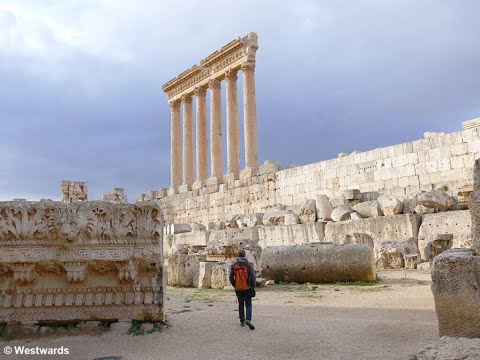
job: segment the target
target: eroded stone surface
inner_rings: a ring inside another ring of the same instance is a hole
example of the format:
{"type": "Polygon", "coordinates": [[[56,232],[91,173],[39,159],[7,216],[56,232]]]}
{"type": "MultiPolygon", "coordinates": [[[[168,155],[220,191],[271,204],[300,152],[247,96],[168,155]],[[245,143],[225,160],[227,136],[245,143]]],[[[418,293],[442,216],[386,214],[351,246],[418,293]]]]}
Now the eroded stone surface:
{"type": "Polygon", "coordinates": [[[279,226],[267,226],[258,228],[259,245],[263,248],[270,246],[274,246],[289,245],[310,243],[323,242],[325,236],[324,229],[326,224],[322,222],[318,222],[313,224],[302,224],[279,226]]]}
{"type": "Polygon", "coordinates": [[[262,257],[262,265],[261,273],[263,278],[276,281],[304,283],[308,282],[317,283],[339,281],[375,281],[376,271],[372,247],[364,244],[346,245],[320,244],[319,245],[306,245],[280,246],[268,247],[263,250],[262,257]]]}
{"type": "Polygon", "coordinates": [[[476,249],[477,253],[480,253],[480,161],[476,160],[475,164],[474,173],[474,181],[473,192],[470,197],[470,209],[473,229],[472,234],[472,248],[476,249]]]}
{"type": "Polygon", "coordinates": [[[480,339],[454,338],[456,337],[443,336],[438,340],[430,344],[419,350],[416,356],[415,360],[428,360],[455,359],[478,360],[480,359],[480,339]]]}
{"type": "Polygon", "coordinates": [[[433,257],[445,250],[451,248],[468,248],[472,246],[472,225],[470,211],[466,210],[453,211],[431,214],[427,214],[423,215],[422,224],[420,227],[418,237],[418,245],[422,260],[431,261],[433,257]]]}
{"type": "Polygon", "coordinates": [[[298,215],[299,220],[301,224],[308,224],[313,223],[316,221],[317,217],[316,200],[310,199],[309,199],[300,207],[298,215]]]}
{"type": "Polygon", "coordinates": [[[476,337],[480,332],[480,256],[474,255],[474,250],[468,249],[452,249],[446,251],[439,255],[433,260],[432,269],[432,287],[439,326],[439,332],[440,336],[446,335],[456,337],[476,337]]]}

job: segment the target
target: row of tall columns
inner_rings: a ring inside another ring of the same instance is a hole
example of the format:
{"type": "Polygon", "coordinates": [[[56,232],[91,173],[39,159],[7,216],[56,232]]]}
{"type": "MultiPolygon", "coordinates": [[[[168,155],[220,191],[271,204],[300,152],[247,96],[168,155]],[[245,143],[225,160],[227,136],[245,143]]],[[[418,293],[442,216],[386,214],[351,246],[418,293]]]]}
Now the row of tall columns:
{"type": "MultiPolygon", "coordinates": [[[[192,103],[192,96],[188,94],[183,95],[181,99],[170,103],[171,111],[171,184],[173,188],[185,184],[190,189],[194,180],[194,158],[196,162],[196,183],[201,186],[206,183],[208,175],[208,156],[207,133],[206,104],[206,94],[207,88],[204,86],[195,88],[194,93],[196,100],[196,146],[194,150],[192,103]],[[183,103],[183,142],[181,138],[180,123],[180,108],[183,103]],[[183,160],[182,157],[182,142],[183,144],[183,160]],[[182,163],[183,165],[183,179],[182,176],[182,163]]],[[[225,75],[226,85],[226,116],[227,138],[227,174],[231,174],[234,178],[238,178],[240,171],[240,131],[238,111],[237,86],[237,70],[228,70],[225,75]]],[[[245,159],[246,169],[251,170],[258,168],[257,129],[254,72],[254,64],[247,63],[241,66],[243,73],[245,159]]],[[[222,114],[221,81],[217,79],[211,79],[207,85],[211,92],[210,99],[210,143],[211,177],[217,181],[223,179],[222,130],[222,114]]]]}

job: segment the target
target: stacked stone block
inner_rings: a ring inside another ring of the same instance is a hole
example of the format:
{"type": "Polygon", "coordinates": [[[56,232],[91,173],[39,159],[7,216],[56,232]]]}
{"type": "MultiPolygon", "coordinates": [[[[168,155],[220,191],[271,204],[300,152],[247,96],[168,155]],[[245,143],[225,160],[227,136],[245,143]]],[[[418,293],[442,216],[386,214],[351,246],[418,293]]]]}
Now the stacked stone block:
{"type": "Polygon", "coordinates": [[[102,200],[107,202],[119,204],[126,203],[128,203],[128,199],[124,193],[124,189],[122,188],[113,188],[111,192],[103,195],[102,200]]]}
{"type": "Polygon", "coordinates": [[[67,204],[76,202],[80,201],[84,201],[88,200],[88,189],[85,182],[81,182],[75,181],[76,182],[66,181],[62,181],[61,186],[62,199],[62,203],[67,203],[67,204]]]}

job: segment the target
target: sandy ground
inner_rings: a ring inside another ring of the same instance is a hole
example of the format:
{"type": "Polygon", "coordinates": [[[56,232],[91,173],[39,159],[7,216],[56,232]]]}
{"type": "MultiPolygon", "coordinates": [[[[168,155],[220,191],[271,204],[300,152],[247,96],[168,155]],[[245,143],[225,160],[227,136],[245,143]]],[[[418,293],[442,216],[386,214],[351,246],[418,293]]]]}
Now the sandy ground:
{"type": "Polygon", "coordinates": [[[428,343],[437,339],[437,324],[432,294],[430,290],[431,280],[429,272],[408,271],[407,279],[403,279],[403,271],[385,271],[380,273],[381,281],[374,286],[304,285],[276,285],[258,289],[253,305],[253,322],[257,328],[253,331],[239,325],[234,292],[225,290],[206,290],[190,288],[168,288],[167,314],[170,327],[161,332],[138,336],[113,334],[107,333],[95,336],[88,335],[24,340],[0,341],[0,359],[48,358],[87,359],[104,356],[120,356],[127,360],[174,359],[328,359],[406,359],[428,343]],[[69,347],[70,355],[56,356],[25,356],[3,355],[2,350],[6,345],[15,346],[69,347]]]}

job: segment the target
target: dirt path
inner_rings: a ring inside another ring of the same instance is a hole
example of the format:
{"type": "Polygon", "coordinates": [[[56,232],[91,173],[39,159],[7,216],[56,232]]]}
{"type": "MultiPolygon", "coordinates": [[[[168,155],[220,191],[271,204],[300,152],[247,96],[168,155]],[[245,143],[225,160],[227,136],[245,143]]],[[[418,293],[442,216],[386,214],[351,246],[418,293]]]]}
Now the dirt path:
{"type": "MultiPolygon", "coordinates": [[[[404,359],[437,338],[437,324],[432,294],[430,290],[431,281],[429,272],[409,271],[406,281],[401,271],[380,272],[381,281],[374,286],[304,285],[279,285],[258,289],[254,305],[253,322],[257,328],[253,331],[239,326],[234,291],[205,290],[189,288],[168,288],[168,321],[172,326],[162,332],[139,336],[106,334],[99,336],[76,336],[35,340],[0,342],[0,351],[7,345],[68,347],[71,355],[48,358],[91,359],[101,356],[122,356],[126,360],[175,359],[237,359],[242,358],[261,359],[404,359]]],[[[1,359],[30,358],[0,355],[1,359]]]]}

